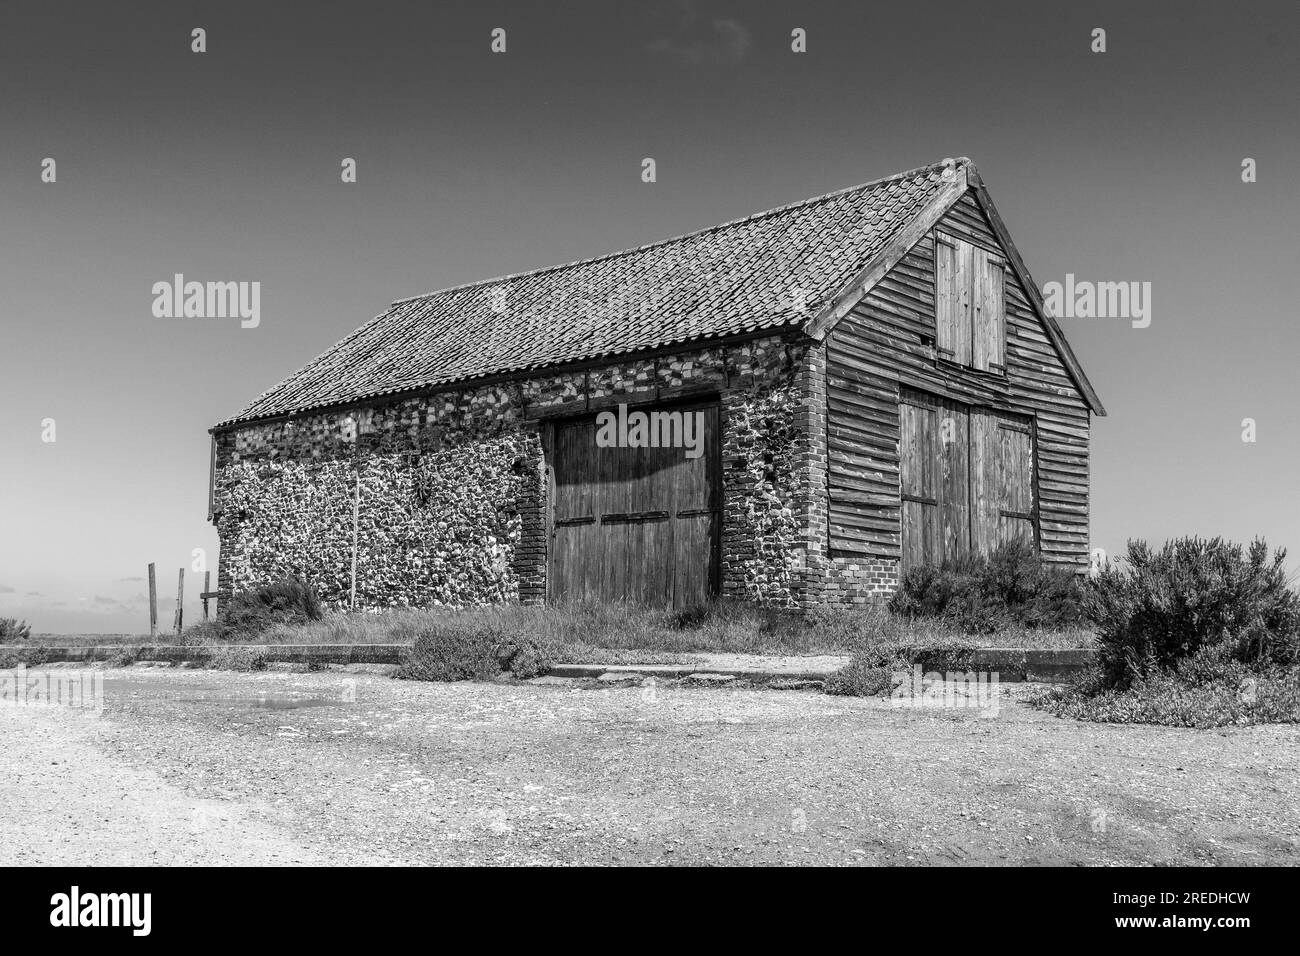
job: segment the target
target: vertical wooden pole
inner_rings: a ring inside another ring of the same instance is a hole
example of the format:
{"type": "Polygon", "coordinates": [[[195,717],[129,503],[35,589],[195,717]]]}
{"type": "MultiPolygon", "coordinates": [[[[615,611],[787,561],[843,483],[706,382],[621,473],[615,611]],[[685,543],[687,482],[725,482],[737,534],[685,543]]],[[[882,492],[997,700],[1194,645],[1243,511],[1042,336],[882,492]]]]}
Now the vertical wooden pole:
{"type": "Polygon", "coordinates": [[[174,624],[175,634],[179,638],[181,634],[183,621],[183,593],[185,572],[183,567],[179,569],[178,580],[177,600],[174,624]]]}
{"type": "Polygon", "coordinates": [[[157,637],[157,600],[155,570],[155,564],[151,562],[148,566],[149,603],[150,617],[150,634],[151,640],[157,637]]]}
{"type": "Polygon", "coordinates": [[[356,472],[354,494],[353,525],[351,570],[351,589],[350,608],[355,610],[356,600],[357,561],[358,541],[359,511],[360,492],[359,473],[359,468],[356,472]]]}
{"type": "Polygon", "coordinates": [[[208,595],[210,592],[210,571],[204,571],[204,583],[202,599],[203,617],[205,621],[209,619],[209,600],[208,595]]]}

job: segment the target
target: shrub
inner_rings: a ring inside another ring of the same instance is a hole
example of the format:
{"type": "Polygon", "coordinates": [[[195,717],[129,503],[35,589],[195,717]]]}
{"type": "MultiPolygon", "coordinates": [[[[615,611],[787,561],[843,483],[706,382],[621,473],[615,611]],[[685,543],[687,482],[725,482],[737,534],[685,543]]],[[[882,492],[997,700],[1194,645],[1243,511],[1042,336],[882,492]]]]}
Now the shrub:
{"type": "Polygon", "coordinates": [[[532,638],[521,637],[508,640],[498,645],[495,650],[497,661],[502,671],[508,672],[518,679],[527,679],[544,675],[554,663],[552,648],[545,643],[532,638]]]}
{"type": "Polygon", "coordinates": [[[1075,573],[1046,566],[1026,539],[1020,538],[997,546],[987,555],[978,555],[937,565],[925,565],[907,569],[889,603],[890,611],[908,618],[938,618],[971,633],[989,634],[1015,625],[1034,629],[1076,626],[1083,618],[1082,586],[1075,573]]]}
{"type": "Polygon", "coordinates": [[[30,626],[26,622],[11,618],[0,618],[0,643],[5,643],[28,640],[31,632],[30,626]]]}
{"type": "Polygon", "coordinates": [[[138,648],[132,647],[124,647],[117,650],[110,656],[105,659],[105,666],[112,668],[119,668],[131,666],[138,661],[140,652],[138,648]]]}
{"type": "Polygon", "coordinates": [[[861,658],[855,657],[849,664],[828,676],[823,687],[824,692],[832,695],[861,697],[882,695],[891,689],[891,668],[873,665],[861,658]]]}
{"type": "Polygon", "coordinates": [[[1130,541],[1124,559],[1101,573],[1087,590],[1086,611],[1096,625],[1097,665],[1078,682],[1037,697],[1030,702],[1060,716],[1116,723],[1134,722],[1196,727],[1300,721],[1300,598],[1287,587],[1282,549],[1271,555],[1261,539],[1246,548],[1217,539],[1191,538],[1170,540],[1158,552],[1141,541],[1130,541]]]}
{"type": "Polygon", "coordinates": [[[182,643],[201,643],[206,639],[223,642],[256,640],[265,632],[278,625],[301,624],[318,621],[322,618],[322,608],[319,598],[309,586],[297,578],[287,577],[274,583],[249,591],[235,593],[223,602],[217,619],[197,625],[181,638],[182,643]]]}
{"type": "Polygon", "coordinates": [[[237,671],[261,671],[266,669],[268,662],[265,653],[250,647],[234,645],[214,648],[207,662],[208,667],[214,669],[237,671]]]}
{"type": "Polygon", "coordinates": [[[511,632],[506,626],[508,614],[492,610],[449,615],[429,622],[416,637],[396,676],[406,679],[433,681],[490,680],[506,673],[521,679],[537,676],[549,670],[554,659],[551,642],[511,632]]]}
{"type": "Polygon", "coordinates": [[[1125,560],[1098,575],[1088,593],[1087,611],[1097,628],[1098,663],[1107,685],[1121,688],[1191,660],[1184,677],[1195,680],[1205,667],[1219,667],[1232,661],[1264,667],[1297,663],[1300,644],[1300,602],[1286,584],[1284,549],[1270,556],[1265,541],[1255,540],[1248,549],[1219,539],[1181,538],[1166,543],[1158,552],[1141,541],[1129,541],[1125,560]]]}
{"type": "Polygon", "coordinates": [[[825,693],[848,696],[876,696],[888,692],[892,686],[892,675],[897,672],[908,672],[917,664],[926,672],[965,672],[971,669],[971,657],[975,649],[973,645],[962,640],[946,639],[923,644],[912,644],[901,642],[876,643],[864,641],[855,649],[848,665],[831,675],[824,685],[825,693]]]}
{"type": "Polygon", "coordinates": [[[22,665],[30,667],[37,666],[49,662],[51,655],[48,649],[44,647],[28,648],[11,648],[0,650],[0,669],[10,669],[22,665]]]}
{"type": "Polygon", "coordinates": [[[1240,662],[1229,662],[1212,675],[1205,671],[1193,675],[1180,668],[1170,671],[1159,671],[1121,688],[1109,684],[1101,670],[1095,670],[1079,682],[1065,688],[1056,688],[1029,702],[1060,717],[1111,723],[1138,723],[1201,728],[1266,723],[1300,723],[1300,668],[1267,668],[1259,672],[1240,662]]]}
{"type": "Polygon", "coordinates": [[[206,620],[186,627],[176,640],[177,644],[185,646],[209,646],[221,643],[227,639],[228,631],[216,620],[206,620]]]}

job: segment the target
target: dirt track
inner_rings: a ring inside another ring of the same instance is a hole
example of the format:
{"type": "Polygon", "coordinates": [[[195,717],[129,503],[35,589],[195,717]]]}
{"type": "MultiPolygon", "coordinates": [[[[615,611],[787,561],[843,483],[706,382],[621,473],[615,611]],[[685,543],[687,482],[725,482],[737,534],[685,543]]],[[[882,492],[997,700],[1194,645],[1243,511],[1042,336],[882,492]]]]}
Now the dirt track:
{"type": "Polygon", "coordinates": [[[996,718],[968,710],[917,710],[805,692],[658,685],[654,690],[561,682],[519,686],[410,684],[371,674],[234,673],[138,668],[109,672],[102,717],[55,709],[0,708],[0,864],[211,863],[757,864],[1172,863],[1294,864],[1300,861],[1300,730],[1293,726],[1208,731],[1091,725],[1059,720],[1015,703],[1027,685],[1009,685],[996,718]]]}

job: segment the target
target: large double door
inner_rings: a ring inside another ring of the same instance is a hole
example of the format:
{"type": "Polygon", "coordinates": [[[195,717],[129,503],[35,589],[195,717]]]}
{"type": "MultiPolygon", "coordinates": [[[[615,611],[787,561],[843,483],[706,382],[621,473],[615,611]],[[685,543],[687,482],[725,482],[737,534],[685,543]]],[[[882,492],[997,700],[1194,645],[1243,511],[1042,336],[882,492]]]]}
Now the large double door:
{"type": "Polygon", "coordinates": [[[554,603],[578,600],[623,601],[662,606],[684,607],[704,601],[717,590],[720,536],[720,458],[718,405],[710,404],[656,409],[664,413],[699,414],[703,432],[701,454],[692,458],[684,447],[600,447],[595,416],[554,423],[551,440],[551,535],[548,566],[548,599],[554,603]]]}
{"type": "Polygon", "coordinates": [[[976,552],[986,552],[1000,543],[1021,536],[1036,545],[1037,512],[1035,496],[1034,437],[1032,419],[975,406],[970,406],[925,393],[904,390],[900,404],[900,487],[902,502],[902,556],[904,568],[962,558],[976,552]]]}

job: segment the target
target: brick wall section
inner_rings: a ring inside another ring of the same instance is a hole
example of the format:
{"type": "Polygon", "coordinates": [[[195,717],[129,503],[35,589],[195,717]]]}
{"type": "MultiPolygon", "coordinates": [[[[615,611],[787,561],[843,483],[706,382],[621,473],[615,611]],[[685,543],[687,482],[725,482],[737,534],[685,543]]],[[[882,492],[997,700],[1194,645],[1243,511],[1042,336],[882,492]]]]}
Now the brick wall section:
{"type": "Polygon", "coordinates": [[[305,576],[330,606],[346,607],[350,591],[353,497],[360,483],[357,604],[362,607],[541,603],[546,593],[545,467],[540,420],[549,415],[585,412],[622,400],[641,401],[690,394],[717,394],[721,403],[723,520],[720,570],[723,594],[767,604],[807,607],[825,586],[824,359],[821,350],[775,336],[641,360],[623,360],[603,367],[401,399],[264,424],[253,424],[217,434],[215,505],[221,549],[218,577],[221,590],[246,589],[290,573],[305,576]]]}
{"type": "Polygon", "coordinates": [[[801,535],[805,548],[805,567],[795,594],[795,603],[803,608],[819,603],[828,570],[827,547],[828,539],[826,410],[826,350],[824,344],[806,348],[801,356],[797,372],[797,389],[799,396],[796,418],[800,444],[795,456],[797,492],[795,498],[801,535]]]}
{"type": "Polygon", "coordinates": [[[851,558],[835,557],[828,562],[819,602],[830,605],[861,605],[885,602],[896,588],[899,580],[898,561],[889,558],[855,557],[851,558]]]}

